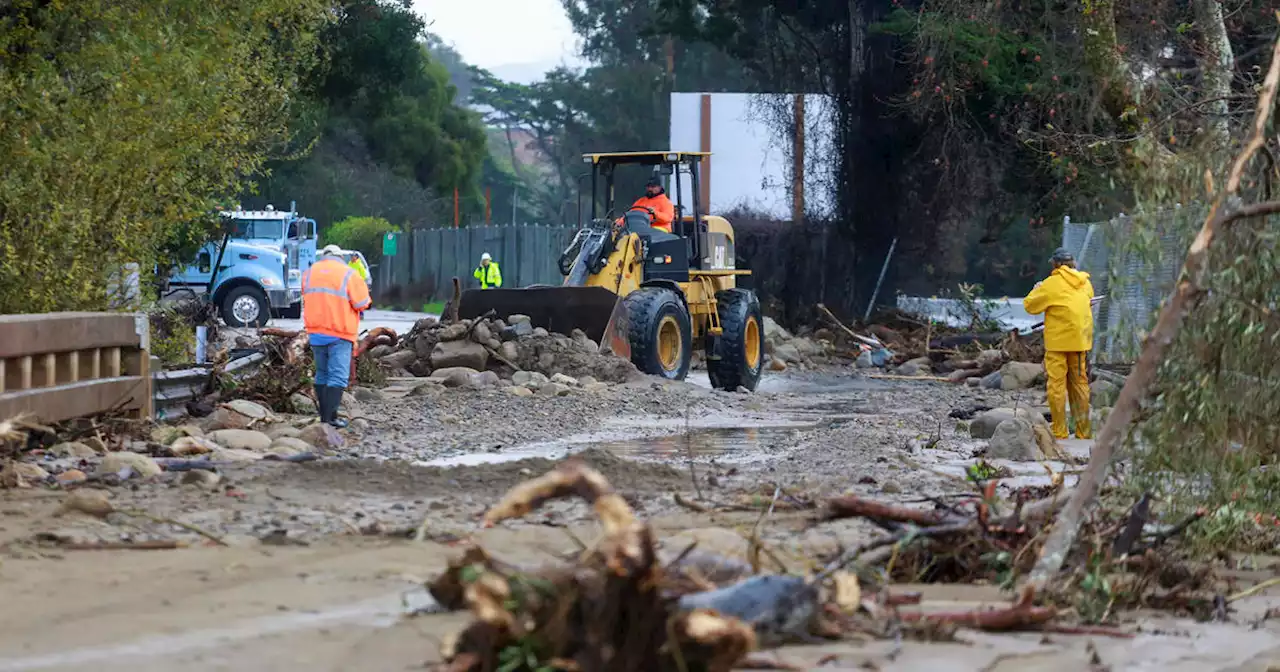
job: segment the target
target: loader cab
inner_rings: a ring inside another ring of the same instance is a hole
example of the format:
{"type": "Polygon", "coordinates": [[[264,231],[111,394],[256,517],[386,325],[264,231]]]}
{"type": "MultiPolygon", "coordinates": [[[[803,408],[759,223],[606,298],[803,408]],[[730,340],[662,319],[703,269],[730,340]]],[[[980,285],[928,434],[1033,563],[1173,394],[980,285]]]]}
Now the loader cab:
{"type": "Polygon", "coordinates": [[[634,152],[587,154],[582,159],[590,166],[589,203],[590,222],[622,220],[626,229],[641,236],[648,245],[645,264],[645,278],[689,282],[689,270],[711,270],[712,258],[706,214],[700,201],[700,165],[711,154],[703,152],[669,152],[634,152]],[[676,209],[671,234],[651,227],[648,212],[630,209],[636,195],[617,193],[618,178],[624,175],[646,179],[657,175],[676,209]],[[690,186],[691,200],[686,204],[684,198],[685,186],[690,186]]]}

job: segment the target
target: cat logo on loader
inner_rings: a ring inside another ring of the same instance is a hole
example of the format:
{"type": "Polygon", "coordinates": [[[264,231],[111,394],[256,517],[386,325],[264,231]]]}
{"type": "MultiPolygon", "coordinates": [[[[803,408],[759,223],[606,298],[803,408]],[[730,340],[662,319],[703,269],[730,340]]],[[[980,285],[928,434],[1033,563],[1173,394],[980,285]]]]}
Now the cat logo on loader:
{"type": "Polygon", "coordinates": [[[628,152],[584,155],[584,161],[591,166],[591,220],[582,227],[559,259],[563,285],[465,291],[459,299],[459,317],[476,318],[492,310],[500,316],[528,314],[533,324],[566,335],[579,328],[605,350],[631,360],[641,372],[675,380],[686,378],[694,349],[704,351],[711,382],[718,390],[755,389],[761,376],[764,357],[763,320],[759,300],[753,291],[736,287],[737,277],[750,275],[750,271],[735,269],[734,230],[725,218],[701,213],[698,165],[710,154],[697,152],[628,152]],[[618,166],[642,166],[672,183],[677,202],[672,234],[651,227],[651,213],[646,209],[630,209],[617,218],[614,207],[614,176],[618,166]],[[689,181],[692,211],[684,210],[682,177],[689,181]],[[598,217],[596,193],[603,180],[603,217],[598,217]]]}

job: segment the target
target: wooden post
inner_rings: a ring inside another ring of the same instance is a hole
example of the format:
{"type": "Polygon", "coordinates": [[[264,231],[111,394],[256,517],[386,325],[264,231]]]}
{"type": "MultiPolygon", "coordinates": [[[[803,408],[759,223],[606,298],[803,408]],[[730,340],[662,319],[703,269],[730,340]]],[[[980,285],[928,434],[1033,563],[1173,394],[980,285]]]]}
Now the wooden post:
{"type": "MultiPolygon", "coordinates": [[[[711,95],[703,93],[701,97],[700,142],[700,152],[711,152],[711,95]]],[[[700,196],[701,206],[704,214],[709,213],[711,209],[711,167],[709,157],[704,157],[701,162],[700,196]]]]}
{"type": "Polygon", "coordinates": [[[485,224],[487,228],[491,223],[491,187],[486,186],[485,191],[485,224]]]}
{"type": "Polygon", "coordinates": [[[665,40],[664,47],[666,63],[666,72],[668,83],[668,92],[675,91],[675,78],[674,71],[675,59],[673,38],[668,35],[665,40]]]}
{"type": "Polygon", "coordinates": [[[793,203],[792,212],[793,224],[798,225],[804,221],[805,207],[804,181],[805,173],[805,99],[803,94],[796,94],[794,103],[793,160],[792,191],[793,203]]]}
{"type": "Polygon", "coordinates": [[[459,202],[459,190],[455,187],[453,191],[454,219],[454,229],[459,228],[460,217],[459,202]]]}

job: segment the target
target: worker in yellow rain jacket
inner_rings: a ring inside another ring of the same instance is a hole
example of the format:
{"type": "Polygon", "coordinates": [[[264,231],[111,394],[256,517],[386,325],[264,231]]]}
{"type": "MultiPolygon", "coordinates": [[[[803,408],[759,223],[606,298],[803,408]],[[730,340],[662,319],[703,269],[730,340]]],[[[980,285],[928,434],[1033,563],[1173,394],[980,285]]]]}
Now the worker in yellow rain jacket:
{"type": "Polygon", "coordinates": [[[370,277],[368,269],[362,261],[360,256],[353,253],[350,256],[350,260],[347,265],[359,274],[361,278],[365,281],[366,285],[370,282],[370,277]]]}
{"type": "Polygon", "coordinates": [[[1093,319],[1091,303],[1095,293],[1087,272],[1076,270],[1073,254],[1061,247],[1052,255],[1053,272],[1043,281],[1038,283],[1024,301],[1024,308],[1028,314],[1044,314],[1045,367],[1047,376],[1047,395],[1052,418],[1051,429],[1055,438],[1066,439],[1069,435],[1066,408],[1069,399],[1077,439],[1092,438],[1089,416],[1090,393],[1086,358],[1093,345],[1093,319]]]}

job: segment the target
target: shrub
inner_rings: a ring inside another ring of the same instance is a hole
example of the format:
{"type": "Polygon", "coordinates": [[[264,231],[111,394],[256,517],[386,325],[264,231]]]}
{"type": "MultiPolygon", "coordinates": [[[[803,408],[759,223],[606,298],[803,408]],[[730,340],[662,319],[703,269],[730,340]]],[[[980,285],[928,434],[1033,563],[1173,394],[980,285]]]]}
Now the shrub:
{"type": "Polygon", "coordinates": [[[349,217],[331,225],[323,234],[323,244],[335,244],[345,249],[361,251],[370,264],[378,263],[382,256],[382,237],[388,232],[399,233],[400,229],[381,217],[349,217]]]}

